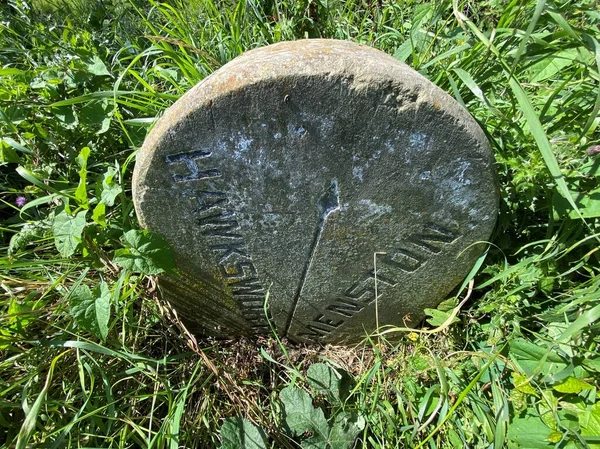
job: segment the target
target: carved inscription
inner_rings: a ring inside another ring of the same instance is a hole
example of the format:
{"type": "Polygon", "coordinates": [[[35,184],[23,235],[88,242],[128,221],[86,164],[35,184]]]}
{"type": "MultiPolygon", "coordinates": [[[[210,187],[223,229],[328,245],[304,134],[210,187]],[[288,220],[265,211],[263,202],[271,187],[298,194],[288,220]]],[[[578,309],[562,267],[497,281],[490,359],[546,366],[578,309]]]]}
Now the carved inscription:
{"type": "Polygon", "coordinates": [[[173,178],[177,183],[182,182],[220,177],[221,173],[219,169],[200,170],[197,164],[198,159],[206,158],[211,155],[211,151],[205,151],[199,150],[196,151],[180,153],[166,156],[165,160],[167,164],[174,164],[180,162],[184,164],[189,173],[184,175],[180,174],[173,174],[173,178]]]}
{"type": "MultiPolygon", "coordinates": [[[[440,253],[444,245],[450,244],[458,239],[459,234],[433,223],[427,223],[420,232],[412,234],[401,243],[402,246],[389,251],[379,259],[382,263],[377,272],[378,293],[395,286],[401,282],[401,273],[412,273],[423,267],[432,255],[440,253]]],[[[309,323],[303,326],[303,331],[298,335],[308,338],[317,340],[323,338],[342,325],[347,320],[375,301],[375,274],[373,269],[365,273],[353,284],[346,289],[342,295],[326,306],[324,310],[315,315],[309,323]]]]}
{"type": "MultiPolygon", "coordinates": [[[[210,242],[210,248],[214,255],[220,273],[230,288],[239,305],[243,316],[250,324],[255,333],[265,333],[270,330],[264,312],[264,301],[266,293],[257,276],[257,271],[241,233],[241,229],[234,210],[230,209],[229,200],[225,192],[210,190],[203,190],[199,188],[193,192],[196,203],[192,212],[201,233],[207,237],[210,242]]],[[[221,171],[214,168],[202,169],[198,166],[199,160],[211,157],[211,152],[201,150],[170,155],[165,158],[165,162],[174,168],[173,179],[178,183],[222,177],[221,171]]]]}

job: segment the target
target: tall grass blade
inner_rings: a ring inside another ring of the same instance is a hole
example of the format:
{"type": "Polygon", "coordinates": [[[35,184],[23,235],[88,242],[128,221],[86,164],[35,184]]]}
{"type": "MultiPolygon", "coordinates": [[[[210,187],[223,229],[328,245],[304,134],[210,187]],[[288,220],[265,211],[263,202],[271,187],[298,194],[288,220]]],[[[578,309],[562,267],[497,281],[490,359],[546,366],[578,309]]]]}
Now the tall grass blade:
{"type": "Polygon", "coordinates": [[[16,449],[25,449],[33,431],[34,431],[39,413],[44,402],[45,402],[46,396],[51,384],[55,367],[58,361],[65,355],[71,351],[66,350],[52,360],[46,379],[44,386],[33,405],[27,413],[18,436],[16,445],[16,449]]]}
{"type": "Polygon", "coordinates": [[[536,142],[548,169],[555,182],[560,193],[569,203],[580,219],[586,222],[572,197],[560,168],[557,160],[551,148],[550,144],[537,115],[527,95],[519,83],[512,74],[511,70],[500,56],[500,52],[469,18],[459,11],[455,11],[461,20],[469,26],[469,27],[485,46],[491,50],[499,60],[508,78],[509,85],[519,104],[521,110],[524,114],[526,120],[530,131],[536,142]]]}
{"type": "Polygon", "coordinates": [[[517,52],[512,63],[512,68],[509,77],[511,77],[514,75],[514,71],[517,67],[519,63],[521,57],[524,51],[528,41],[535,28],[540,17],[544,9],[546,4],[546,0],[538,0],[536,6],[533,16],[529,25],[524,35],[521,39],[517,52]]]}

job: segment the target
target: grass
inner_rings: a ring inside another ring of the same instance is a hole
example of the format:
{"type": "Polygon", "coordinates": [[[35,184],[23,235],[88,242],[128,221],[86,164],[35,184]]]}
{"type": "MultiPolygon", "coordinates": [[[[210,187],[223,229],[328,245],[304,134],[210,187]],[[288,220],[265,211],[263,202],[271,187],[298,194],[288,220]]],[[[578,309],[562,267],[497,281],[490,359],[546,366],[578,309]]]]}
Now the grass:
{"type": "Polygon", "coordinates": [[[600,448],[598,328],[600,316],[599,236],[600,196],[598,158],[585,150],[599,144],[600,78],[600,16],[594,1],[388,1],[170,0],[166,2],[71,0],[67,2],[10,0],[0,5],[0,129],[1,183],[0,332],[0,443],[7,447],[109,447],[120,448],[235,447],[239,435],[247,436],[246,447],[363,447],[600,448]],[[402,333],[399,341],[369,340],[355,348],[306,348],[270,337],[256,341],[201,341],[188,334],[172,310],[158,299],[151,274],[170,268],[166,251],[157,259],[134,252],[146,238],[159,250],[162,243],[139,231],[131,202],[130,180],[136,153],[154,119],[196,83],[245,50],[279,41],[309,37],[328,37],[355,41],[379,48],[404,61],[450,93],[469,110],[487,134],[496,157],[501,187],[501,212],[487,258],[474,277],[474,290],[452,325],[443,325],[465,295],[442,304],[427,324],[438,333],[402,333]],[[138,254],[141,265],[124,264],[122,254],[138,254]],[[293,417],[314,417],[303,433],[293,417]]]}

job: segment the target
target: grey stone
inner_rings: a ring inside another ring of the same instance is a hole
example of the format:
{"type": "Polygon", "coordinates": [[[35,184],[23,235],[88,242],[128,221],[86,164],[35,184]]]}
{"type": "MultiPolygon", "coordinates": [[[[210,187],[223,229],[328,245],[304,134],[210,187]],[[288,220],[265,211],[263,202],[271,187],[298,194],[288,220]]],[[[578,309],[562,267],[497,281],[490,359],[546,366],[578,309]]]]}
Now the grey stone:
{"type": "Polygon", "coordinates": [[[497,215],[498,196],[492,155],[485,136],[471,116],[455,100],[410,68],[378,50],[348,42],[329,40],[307,40],[282,43],[246,52],[201,82],[168,109],[152,130],[138,156],[133,181],[135,207],[142,225],[165,236],[175,251],[181,275],[159,279],[162,292],[195,331],[218,336],[245,335],[270,331],[264,305],[267,293],[270,318],[280,334],[294,340],[342,343],[357,342],[379,325],[415,325],[423,316],[424,307],[435,307],[468,274],[493,229],[497,215]],[[374,252],[377,256],[377,302],[375,294],[374,252]]]}

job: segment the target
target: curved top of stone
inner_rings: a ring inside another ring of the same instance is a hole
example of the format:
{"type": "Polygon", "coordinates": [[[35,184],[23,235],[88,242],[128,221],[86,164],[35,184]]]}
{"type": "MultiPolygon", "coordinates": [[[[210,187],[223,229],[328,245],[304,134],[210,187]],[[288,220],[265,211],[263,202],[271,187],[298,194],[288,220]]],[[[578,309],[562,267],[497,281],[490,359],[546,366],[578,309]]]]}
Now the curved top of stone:
{"type": "MultiPolygon", "coordinates": [[[[486,137],[481,129],[466,110],[444,91],[404,63],[381,51],[364,45],[346,41],[327,39],[307,39],[283,42],[251,50],[235,58],[217,71],[218,76],[209,76],[196,85],[167,110],[148,136],[141,152],[137,157],[133,189],[141,187],[136,178],[142,176],[154,155],[151,149],[154,141],[186,119],[194,110],[211,106],[211,102],[218,98],[230,95],[259,83],[265,83],[271,80],[288,79],[290,83],[304,77],[349,77],[355,91],[367,90],[383,82],[406,93],[411,102],[429,101],[440,112],[446,112],[456,117],[458,125],[463,126],[485,147],[481,149],[489,159],[490,155],[486,137]]],[[[143,211],[139,210],[138,217],[144,223],[143,211]]]]}
{"type": "Polygon", "coordinates": [[[376,49],[344,41],[316,39],[281,43],[252,50],[234,59],[190,90],[168,110],[151,131],[137,157],[133,183],[134,202],[141,225],[164,235],[173,247],[183,276],[178,280],[162,278],[163,294],[201,331],[217,335],[232,335],[269,330],[262,310],[267,289],[272,318],[281,333],[295,340],[331,342],[357,341],[378,325],[415,324],[423,315],[423,307],[435,307],[467,274],[484,247],[475,243],[489,239],[498,211],[498,194],[492,154],[484,134],[469,113],[442,90],[403,63],[376,49]],[[375,296],[374,253],[378,255],[378,292],[375,296]]]}

